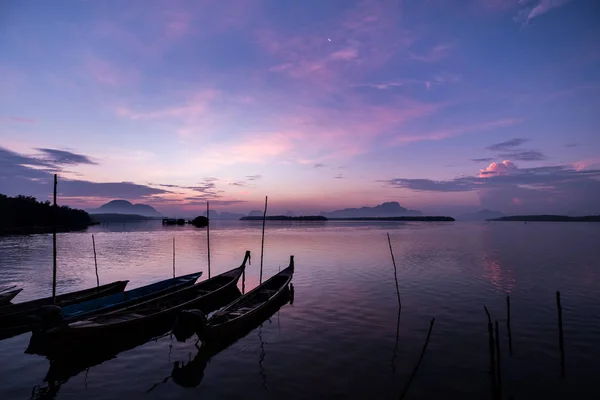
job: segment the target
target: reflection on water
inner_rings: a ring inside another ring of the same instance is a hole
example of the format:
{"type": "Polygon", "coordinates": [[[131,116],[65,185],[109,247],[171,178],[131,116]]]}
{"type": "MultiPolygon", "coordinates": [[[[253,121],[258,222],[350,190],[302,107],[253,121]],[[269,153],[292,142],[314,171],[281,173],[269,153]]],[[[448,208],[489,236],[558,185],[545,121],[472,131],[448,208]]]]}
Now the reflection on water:
{"type": "MultiPolygon", "coordinates": [[[[24,354],[31,334],[0,341],[0,398],[85,398],[89,400],[144,397],[150,399],[243,398],[397,398],[417,362],[431,317],[436,317],[435,333],[407,398],[444,398],[479,399],[489,397],[487,336],[484,303],[499,323],[507,323],[506,296],[510,291],[513,355],[508,357],[508,345],[501,346],[503,393],[518,398],[597,398],[596,372],[599,366],[600,306],[599,268],[600,250],[596,243],[600,230],[599,224],[576,224],[380,223],[275,224],[267,223],[263,277],[270,277],[294,254],[297,262],[293,283],[300,297],[242,337],[218,351],[194,347],[194,341],[178,343],[165,336],[103,355],[97,361],[78,364],[24,354]],[[569,373],[561,380],[555,290],[561,290],[564,345],[569,373]],[[402,297],[402,317],[399,309],[386,232],[391,234],[397,268],[398,289],[402,297]]],[[[92,227],[88,232],[58,234],[58,293],[96,285],[91,235],[95,234],[100,283],[129,278],[129,289],[172,276],[172,240],[177,239],[176,270],[178,275],[204,270],[207,279],[206,231],[188,227],[161,227],[160,222],[137,225],[122,224],[92,227]]],[[[0,237],[0,284],[20,284],[24,289],[15,302],[51,294],[52,244],[49,235],[0,237]]],[[[239,253],[248,248],[256,255],[260,253],[261,224],[224,222],[211,229],[211,273],[215,275],[239,265],[239,253]]],[[[259,273],[256,263],[246,269],[245,291],[258,285],[259,273]]]]}

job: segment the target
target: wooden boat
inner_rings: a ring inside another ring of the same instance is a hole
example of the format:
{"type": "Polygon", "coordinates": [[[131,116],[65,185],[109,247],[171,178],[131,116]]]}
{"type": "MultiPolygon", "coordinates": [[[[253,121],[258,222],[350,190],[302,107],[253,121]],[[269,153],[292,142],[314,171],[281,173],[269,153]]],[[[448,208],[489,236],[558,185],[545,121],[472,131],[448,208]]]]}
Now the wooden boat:
{"type": "MultiPolygon", "coordinates": [[[[10,303],[13,298],[17,295],[23,290],[22,288],[18,288],[18,289],[9,290],[5,290],[0,292],[0,305],[6,305],[10,303]]],[[[12,286],[15,287],[17,286],[12,286]]]]}
{"type": "Polygon", "coordinates": [[[243,329],[235,330],[233,334],[225,337],[221,341],[203,342],[193,360],[175,362],[171,375],[172,381],[178,385],[186,388],[193,387],[197,387],[201,382],[204,376],[204,372],[208,364],[212,358],[238,341],[260,326],[267,320],[277,313],[284,305],[293,303],[294,291],[291,283],[289,289],[284,287],[284,293],[266,307],[261,309],[259,313],[255,314],[249,323],[244,325],[243,329]]]}
{"type": "MultiPolygon", "coordinates": [[[[0,340],[30,331],[32,322],[35,322],[36,313],[43,307],[53,305],[52,297],[49,297],[21,303],[11,304],[0,306],[0,340]]],[[[66,306],[91,299],[98,298],[123,291],[129,281],[118,281],[97,287],[64,294],[56,296],[56,306],[66,306]]]]}
{"type": "Polygon", "coordinates": [[[134,289],[94,299],[79,303],[61,307],[61,311],[64,321],[73,321],[88,318],[97,315],[128,307],[135,304],[193,285],[202,274],[202,271],[161,281],[134,289]]]}
{"type": "Polygon", "coordinates": [[[242,330],[261,314],[261,311],[267,308],[273,303],[286,294],[294,272],[294,257],[290,255],[290,262],[289,266],[263,283],[214,314],[207,320],[201,310],[186,310],[180,313],[173,331],[178,340],[185,339],[190,336],[190,331],[193,330],[203,342],[224,340],[242,330]]]}
{"type": "MultiPolygon", "coordinates": [[[[129,281],[116,281],[111,283],[92,288],[82,290],[63,294],[56,296],[56,305],[62,307],[115,293],[122,292],[129,281]]],[[[28,319],[36,310],[45,305],[54,305],[52,296],[15,304],[0,306],[0,323],[4,326],[17,322],[21,322],[28,319]]]]}
{"type": "Polygon", "coordinates": [[[2,294],[6,292],[10,291],[17,288],[17,285],[0,285],[0,294],[2,294]]]}
{"type": "Polygon", "coordinates": [[[28,350],[33,353],[51,356],[53,352],[70,352],[89,345],[100,346],[107,342],[122,340],[141,335],[160,326],[168,325],[172,327],[178,312],[186,308],[198,307],[203,310],[213,310],[226,304],[231,298],[232,292],[238,292],[237,283],[246,267],[246,263],[251,253],[247,251],[243,262],[241,266],[189,287],[143,302],[112,312],[45,330],[36,330],[32,336],[28,350]]]}

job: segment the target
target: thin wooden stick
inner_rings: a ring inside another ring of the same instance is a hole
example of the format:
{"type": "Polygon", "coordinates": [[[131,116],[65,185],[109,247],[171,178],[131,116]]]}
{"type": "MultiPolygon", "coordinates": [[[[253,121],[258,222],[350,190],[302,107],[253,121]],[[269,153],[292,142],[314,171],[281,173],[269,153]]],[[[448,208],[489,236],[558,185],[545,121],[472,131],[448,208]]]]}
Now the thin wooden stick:
{"type": "Polygon", "coordinates": [[[173,278],[175,278],[175,237],[173,237],[173,278]]]}
{"type": "Polygon", "coordinates": [[[509,355],[512,359],[512,338],[511,327],[510,320],[511,322],[510,302],[510,297],[508,296],[506,297],[507,307],[507,329],[508,337],[509,355]]]}
{"type": "Polygon", "coordinates": [[[94,255],[95,266],[95,270],[97,281],[97,287],[99,287],[99,277],[98,272],[97,259],[95,243],[94,235],[92,234],[93,249],[94,255]]]}
{"type": "Polygon", "coordinates": [[[415,367],[412,372],[410,377],[402,393],[398,399],[404,399],[408,391],[410,385],[422,361],[429,342],[429,341],[434,324],[436,318],[433,318],[430,323],[429,330],[421,353],[418,361],[415,367]]]}
{"type": "Polygon", "coordinates": [[[209,201],[207,201],[207,220],[208,218],[207,225],[207,246],[208,266],[208,278],[212,277],[211,276],[210,259],[210,236],[209,234],[210,230],[209,225],[210,227],[209,208],[209,201]]]}
{"type": "Polygon", "coordinates": [[[53,304],[56,305],[56,286],[57,264],[57,257],[56,234],[57,212],[57,174],[54,174],[53,195],[53,219],[52,217],[53,223],[53,283],[52,290],[53,304]]]}
{"type": "Polygon", "coordinates": [[[390,237],[389,233],[387,233],[388,242],[394,268],[394,275],[396,287],[398,303],[400,310],[401,308],[401,301],[398,284],[397,273],[397,269],[394,256],[390,237]]]}
{"type": "Polygon", "coordinates": [[[497,364],[496,371],[497,371],[498,397],[501,398],[502,379],[501,370],[501,363],[500,348],[499,331],[499,327],[497,319],[495,322],[495,331],[496,339],[495,337],[496,351],[496,360],[497,364]]]}
{"type": "Polygon", "coordinates": [[[267,206],[267,202],[268,198],[269,197],[265,196],[265,205],[263,217],[262,233],[261,250],[261,254],[260,275],[260,284],[262,283],[263,269],[263,261],[264,247],[265,227],[266,218],[267,206]]]}
{"type": "Polygon", "coordinates": [[[556,296],[558,316],[559,334],[559,345],[561,361],[561,378],[565,378],[565,360],[564,345],[563,328],[562,313],[562,309],[560,295],[560,291],[556,291],[556,296]]]}
{"type": "Polygon", "coordinates": [[[490,368],[490,374],[492,381],[492,390],[495,394],[496,382],[496,373],[495,369],[496,365],[495,356],[495,347],[493,327],[491,316],[486,306],[484,304],[484,309],[487,315],[488,319],[488,342],[489,346],[490,368]]]}

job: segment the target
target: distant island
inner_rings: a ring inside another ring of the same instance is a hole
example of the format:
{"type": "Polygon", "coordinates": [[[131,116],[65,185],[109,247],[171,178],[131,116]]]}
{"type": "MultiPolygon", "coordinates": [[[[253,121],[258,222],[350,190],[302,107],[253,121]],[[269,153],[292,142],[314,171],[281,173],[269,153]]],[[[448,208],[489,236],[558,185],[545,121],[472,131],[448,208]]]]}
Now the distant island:
{"type": "Polygon", "coordinates": [[[501,218],[505,216],[502,212],[487,209],[483,209],[476,212],[471,213],[467,213],[459,215],[456,219],[460,221],[484,221],[488,220],[501,218]]]}
{"type": "Polygon", "coordinates": [[[328,220],[333,221],[403,221],[426,222],[452,222],[456,220],[452,217],[444,216],[401,216],[399,217],[364,217],[342,218],[328,218],[328,220]]]}
{"type": "MultiPolygon", "coordinates": [[[[443,222],[450,222],[455,221],[453,217],[439,216],[415,216],[393,217],[359,217],[337,218],[327,218],[323,216],[297,216],[293,217],[289,216],[280,215],[278,216],[267,216],[265,220],[276,221],[397,221],[436,222],[434,221],[443,222]]],[[[247,216],[239,219],[243,221],[263,221],[263,216],[247,216]]]]}
{"type": "Polygon", "coordinates": [[[487,221],[509,221],[532,222],[600,222],[600,215],[594,215],[586,216],[574,217],[559,215],[518,215],[516,216],[507,216],[499,218],[489,219],[487,221]]]}
{"type": "Polygon", "coordinates": [[[90,209],[87,211],[91,214],[121,214],[136,215],[148,217],[161,218],[162,214],[152,207],[145,204],[133,204],[126,200],[113,200],[95,209],[90,209]]]}
{"type": "Polygon", "coordinates": [[[373,207],[366,206],[358,208],[347,208],[330,212],[321,212],[320,215],[330,219],[335,218],[378,217],[376,218],[387,217],[418,216],[423,214],[417,210],[411,210],[403,207],[397,202],[393,201],[391,202],[385,202],[373,207]]]}
{"type": "MultiPolygon", "coordinates": [[[[0,234],[19,234],[48,233],[53,231],[54,211],[50,201],[40,202],[34,197],[19,195],[15,197],[9,197],[0,193],[0,234]]],[[[56,229],[60,232],[76,230],[82,230],[95,223],[87,212],[77,209],[73,209],[67,206],[57,206],[56,211],[56,229]]]]}
{"type": "Polygon", "coordinates": [[[134,214],[105,213],[101,213],[99,214],[92,214],[91,217],[93,221],[100,223],[130,222],[136,222],[154,220],[156,219],[156,217],[152,217],[134,214]]]}
{"type": "MultiPolygon", "coordinates": [[[[272,220],[281,221],[327,221],[328,219],[322,216],[293,216],[280,215],[276,216],[266,216],[266,220],[274,221],[272,220]]],[[[264,216],[246,216],[239,219],[245,221],[262,221],[264,216]]]]}

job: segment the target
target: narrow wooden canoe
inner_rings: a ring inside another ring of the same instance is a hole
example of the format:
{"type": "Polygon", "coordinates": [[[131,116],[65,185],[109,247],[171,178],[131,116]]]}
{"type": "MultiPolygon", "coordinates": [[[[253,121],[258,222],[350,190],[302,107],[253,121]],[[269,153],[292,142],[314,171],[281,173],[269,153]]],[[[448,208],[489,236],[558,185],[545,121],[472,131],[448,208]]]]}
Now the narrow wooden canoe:
{"type": "MultiPolygon", "coordinates": [[[[47,298],[39,299],[27,302],[0,306],[0,340],[5,339],[30,331],[37,311],[42,307],[54,304],[51,297],[47,298]]],[[[123,291],[129,281],[117,281],[106,285],[102,285],[98,287],[56,296],[56,302],[58,306],[74,304],[80,301],[85,301],[89,299],[97,298],[123,291]]]]}
{"type": "Polygon", "coordinates": [[[0,306],[3,305],[8,305],[14,297],[20,293],[23,289],[21,288],[17,288],[19,289],[10,290],[6,290],[2,292],[0,292],[0,306]]]}
{"type": "MultiPolygon", "coordinates": [[[[210,317],[206,322],[196,317],[201,313],[195,313],[196,310],[187,310],[179,315],[175,332],[176,337],[179,336],[177,326],[188,325],[195,325],[195,330],[199,338],[204,342],[219,340],[224,340],[242,330],[260,316],[262,310],[267,308],[273,303],[286,294],[294,272],[294,256],[290,256],[290,262],[289,266],[249,292],[234,301],[210,317]]],[[[185,332],[185,328],[180,332],[185,332]]]]}
{"type": "MultiPolygon", "coordinates": [[[[16,324],[23,322],[27,322],[28,318],[38,309],[43,306],[53,304],[53,297],[47,297],[25,302],[0,306],[0,326],[4,327],[9,325],[16,324]]],[[[128,281],[116,281],[111,283],[92,288],[82,290],[63,294],[56,296],[56,305],[62,307],[97,298],[124,291],[128,281]]]]}
{"type": "Polygon", "coordinates": [[[254,316],[242,329],[236,330],[234,334],[224,337],[220,341],[203,342],[193,360],[179,361],[174,363],[174,367],[170,376],[173,382],[182,387],[197,387],[201,382],[204,376],[204,372],[208,364],[213,357],[250,333],[279,311],[282,307],[288,303],[293,303],[294,293],[290,283],[290,289],[285,288],[284,293],[254,316]]]}
{"type": "Polygon", "coordinates": [[[125,340],[133,336],[143,335],[146,331],[156,329],[157,326],[173,325],[178,312],[183,309],[196,307],[205,310],[213,310],[223,305],[224,301],[230,300],[232,291],[237,293],[237,283],[246,267],[246,263],[250,256],[248,251],[241,266],[189,287],[140,303],[121,309],[94,317],[45,330],[36,330],[32,336],[28,350],[33,353],[51,356],[53,352],[67,352],[76,351],[78,347],[95,346],[102,346],[105,342],[125,340]]]}
{"type": "Polygon", "coordinates": [[[0,285],[0,294],[2,294],[6,292],[10,291],[17,288],[17,285],[0,285]]]}
{"type": "Polygon", "coordinates": [[[61,307],[61,310],[64,320],[69,322],[88,318],[97,315],[128,307],[135,304],[176,291],[183,288],[191,286],[201,277],[202,271],[160,281],[155,283],[127,291],[89,300],[84,302],[61,307]]]}

